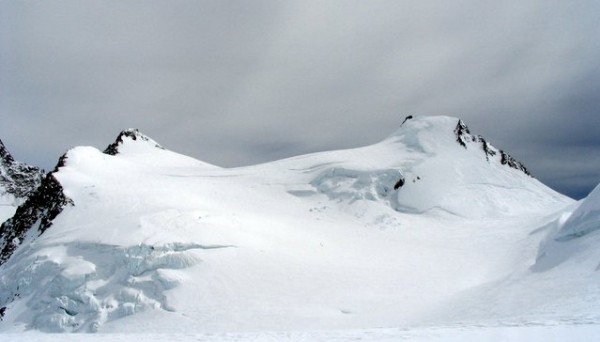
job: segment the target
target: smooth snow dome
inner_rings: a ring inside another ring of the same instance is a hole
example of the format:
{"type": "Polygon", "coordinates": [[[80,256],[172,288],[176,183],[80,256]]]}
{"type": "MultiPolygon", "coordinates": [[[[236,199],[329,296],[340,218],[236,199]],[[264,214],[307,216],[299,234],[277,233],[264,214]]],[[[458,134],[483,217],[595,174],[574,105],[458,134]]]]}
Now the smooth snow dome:
{"type": "Polygon", "coordinates": [[[503,164],[501,152],[475,135],[456,136],[457,118],[428,117],[407,120],[393,135],[376,144],[360,148],[310,154],[249,167],[219,168],[165,149],[150,139],[124,139],[113,156],[91,147],[76,147],[68,152],[64,163],[54,175],[74,205],[65,207],[42,236],[32,229],[0,271],[0,307],[6,307],[0,332],[35,330],[54,332],[134,332],[157,333],[187,332],[214,333],[390,328],[482,323],[529,324],[539,318],[546,322],[599,323],[598,298],[586,283],[597,274],[588,269],[576,268],[580,281],[563,280],[562,268],[535,269],[539,248],[551,229],[539,229],[555,221],[564,210],[572,210],[574,203],[518,169],[503,164]],[[532,294],[527,289],[543,289],[532,294]]]}

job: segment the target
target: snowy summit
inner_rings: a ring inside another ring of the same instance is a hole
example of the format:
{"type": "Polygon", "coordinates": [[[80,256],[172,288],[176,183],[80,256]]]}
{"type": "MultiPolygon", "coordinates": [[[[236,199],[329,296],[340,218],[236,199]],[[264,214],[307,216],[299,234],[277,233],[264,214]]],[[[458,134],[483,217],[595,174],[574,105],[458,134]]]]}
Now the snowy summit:
{"type": "Polygon", "coordinates": [[[519,324],[563,322],[600,324],[600,291],[589,284],[597,284],[598,238],[599,189],[579,204],[538,182],[521,163],[480,136],[472,134],[465,123],[453,117],[407,118],[397,131],[379,143],[359,148],[310,154],[248,167],[222,168],[170,151],[135,129],[124,130],[103,152],[93,147],[76,147],[64,154],[56,168],[0,228],[0,331],[93,332],[137,332],[168,333],[178,331],[211,333],[364,329],[473,324],[519,324]]]}

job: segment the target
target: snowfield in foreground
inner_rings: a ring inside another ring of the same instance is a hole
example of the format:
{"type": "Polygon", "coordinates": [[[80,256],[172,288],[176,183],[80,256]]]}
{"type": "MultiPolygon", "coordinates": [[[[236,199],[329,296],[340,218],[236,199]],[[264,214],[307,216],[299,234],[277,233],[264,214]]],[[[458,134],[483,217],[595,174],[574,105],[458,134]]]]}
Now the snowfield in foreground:
{"type": "Polygon", "coordinates": [[[529,326],[471,326],[439,327],[408,329],[384,329],[289,332],[226,333],[176,333],[150,334],[146,333],[134,334],[74,334],[68,335],[31,333],[13,334],[4,334],[6,338],[26,342],[30,341],[41,342],[68,342],[72,341],[83,342],[123,341],[130,342],[133,338],[143,341],[152,342],[157,341],[263,341],[267,342],[292,341],[373,341],[453,342],[476,341],[498,342],[515,341],[540,342],[587,341],[596,341],[600,339],[600,329],[598,325],[531,325],[529,326]]]}
{"type": "MultiPolygon", "coordinates": [[[[516,336],[525,340],[538,333],[552,341],[552,336],[599,336],[600,312],[599,245],[600,193],[598,189],[579,204],[555,192],[531,177],[524,166],[479,136],[472,135],[461,121],[446,116],[407,120],[398,131],[378,144],[355,149],[317,153],[249,167],[223,169],[170,151],[135,130],[125,131],[103,152],[89,146],[71,149],[44,181],[51,194],[38,193],[31,198],[50,198],[51,208],[41,208],[34,199],[24,203],[12,219],[3,224],[0,245],[3,263],[0,267],[0,332],[11,333],[35,330],[47,332],[100,332],[117,339],[120,333],[154,333],[147,338],[256,340],[375,339],[458,340],[516,336]],[[191,335],[159,335],[185,332],[191,335]]],[[[17,336],[36,339],[41,335],[26,333],[17,336]]]]}

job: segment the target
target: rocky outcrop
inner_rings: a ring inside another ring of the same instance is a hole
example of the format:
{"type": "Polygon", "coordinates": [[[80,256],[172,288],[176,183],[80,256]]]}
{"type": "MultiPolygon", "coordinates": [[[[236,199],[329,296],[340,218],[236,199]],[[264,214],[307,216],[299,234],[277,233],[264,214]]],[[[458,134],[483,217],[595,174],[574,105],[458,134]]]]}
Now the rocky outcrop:
{"type": "Polygon", "coordinates": [[[489,161],[489,158],[495,156],[497,153],[493,147],[481,136],[478,136],[477,139],[481,144],[487,160],[489,161]]]}
{"type": "Polygon", "coordinates": [[[480,135],[472,135],[466,124],[461,120],[459,120],[454,130],[457,142],[466,149],[468,148],[468,144],[472,143],[479,144],[487,160],[490,161],[490,158],[500,154],[500,162],[502,165],[506,165],[514,169],[521,171],[530,177],[531,175],[525,166],[502,150],[497,150],[480,135]]]}
{"type": "Polygon", "coordinates": [[[27,199],[23,204],[18,207],[14,216],[5,222],[0,227],[0,265],[7,261],[29,233],[32,231],[34,236],[39,236],[52,225],[52,221],[58,216],[67,205],[74,205],[73,201],[64,195],[63,189],[59,181],[54,177],[54,173],[65,164],[66,158],[64,154],[60,159],[55,169],[46,175],[40,185],[27,199]]]}
{"type": "Polygon", "coordinates": [[[413,119],[413,115],[409,115],[406,117],[405,118],[400,126],[401,127],[409,120],[413,119]]]}
{"type": "Polygon", "coordinates": [[[523,164],[516,160],[505,152],[501,150],[500,151],[501,158],[501,162],[503,165],[507,165],[510,167],[521,171],[528,175],[530,175],[529,171],[527,169],[523,164]]]}
{"type": "Polygon", "coordinates": [[[35,191],[41,184],[44,177],[44,171],[40,168],[23,163],[15,160],[0,140],[0,195],[12,195],[15,199],[15,206],[21,203],[35,191]]]}
{"type": "Polygon", "coordinates": [[[160,149],[164,149],[163,147],[142,133],[137,129],[126,129],[121,132],[117,137],[115,141],[108,146],[103,152],[103,153],[111,155],[116,155],[120,153],[120,147],[128,140],[139,141],[143,141],[151,144],[155,147],[160,149]]]}
{"type": "Polygon", "coordinates": [[[456,141],[462,146],[466,149],[467,147],[467,143],[472,141],[475,137],[471,135],[469,128],[466,125],[462,120],[459,120],[454,132],[456,136],[456,141]]]}

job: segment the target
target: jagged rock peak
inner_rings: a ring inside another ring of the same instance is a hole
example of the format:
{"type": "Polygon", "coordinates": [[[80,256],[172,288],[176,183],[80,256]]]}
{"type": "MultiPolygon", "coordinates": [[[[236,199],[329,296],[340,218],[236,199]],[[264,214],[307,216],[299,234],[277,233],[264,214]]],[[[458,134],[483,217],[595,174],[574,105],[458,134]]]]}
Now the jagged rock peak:
{"type": "Polygon", "coordinates": [[[467,148],[467,142],[469,142],[473,141],[474,137],[475,136],[472,136],[468,127],[463,121],[459,119],[456,127],[454,130],[454,132],[456,136],[456,141],[462,146],[466,148],[467,148]]]}
{"type": "Polygon", "coordinates": [[[532,175],[523,164],[519,162],[502,150],[497,150],[480,135],[472,135],[467,125],[463,121],[459,119],[454,131],[456,137],[456,141],[467,150],[468,144],[472,143],[480,145],[488,161],[493,157],[500,153],[500,163],[521,171],[530,177],[532,175]]]}
{"type": "Polygon", "coordinates": [[[0,140],[0,157],[2,161],[3,164],[9,164],[14,162],[14,158],[12,156],[8,151],[4,145],[1,139],[0,140]]]}
{"type": "Polygon", "coordinates": [[[107,147],[104,151],[105,154],[116,155],[120,153],[120,147],[127,141],[136,141],[147,142],[155,147],[161,149],[165,149],[155,141],[139,131],[138,129],[131,128],[121,131],[114,142],[107,147]]]}
{"type": "Polygon", "coordinates": [[[22,201],[34,192],[37,187],[39,187],[44,176],[44,171],[40,168],[23,163],[15,160],[0,139],[0,195],[7,194],[12,195],[18,201],[22,201]]]}
{"type": "Polygon", "coordinates": [[[512,168],[520,170],[526,174],[530,176],[531,176],[530,172],[528,170],[525,166],[525,165],[520,162],[516,160],[505,152],[501,150],[500,149],[501,158],[501,162],[503,165],[507,165],[512,168]]]}

